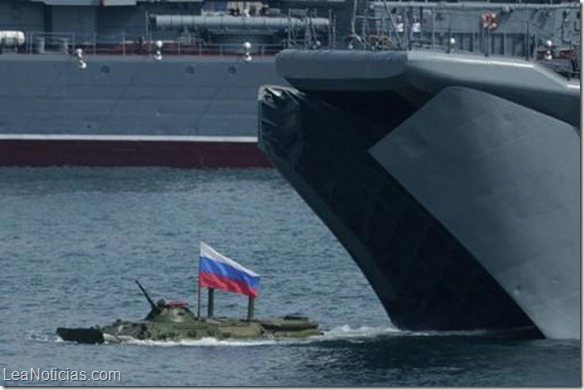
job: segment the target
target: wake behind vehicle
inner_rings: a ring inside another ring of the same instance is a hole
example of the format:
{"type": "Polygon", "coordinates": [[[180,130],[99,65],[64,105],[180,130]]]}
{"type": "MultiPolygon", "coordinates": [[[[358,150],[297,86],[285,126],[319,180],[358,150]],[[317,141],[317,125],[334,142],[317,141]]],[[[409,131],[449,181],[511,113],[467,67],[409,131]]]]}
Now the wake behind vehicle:
{"type": "Polygon", "coordinates": [[[253,305],[259,285],[259,276],[220,254],[204,243],[201,243],[201,267],[199,275],[199,298],[201,287],[209,287],[208,317],[200,316],[200,300],[197,314],[193,313],[184,301],[166,302],[160,299],[156,304],[137,280],[135,280],[151,306],[151,310],[142,321],[128,321],[120,320],[108,325],[89,328],[58,328],[57,333],[63,340],[92,344],[108,342],[122,342],[132,340],[172,341],[197,340],[208,337],[219,339],[269,339],[302,338],[321,335],[318,324],[306,317],[298,316],[287,316],[275,318],[253,319],[253,305]],[[250,297],[247,319],[239,319],[213,316],[213,300],[215,287],[228,291],[244,293],[250,297]]]}

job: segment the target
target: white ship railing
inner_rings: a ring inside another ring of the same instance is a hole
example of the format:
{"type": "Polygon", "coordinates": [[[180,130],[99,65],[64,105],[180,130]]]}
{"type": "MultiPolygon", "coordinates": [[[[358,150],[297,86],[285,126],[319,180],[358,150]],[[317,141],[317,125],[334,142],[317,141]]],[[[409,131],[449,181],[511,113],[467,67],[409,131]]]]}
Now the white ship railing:
{"type": "MultiPolygon", "coordinates": [[[[242,43],[208,43],[193,37],[185,37],[175,40],[145,39],[127,39],[123,34],[106,36],[78,37],[74,33],[58,32],[54,33],[36,32],[26,32],[25,45],[17,51],[23,54],[59,54],[70,55],[74,54],[76,49],[82,49],[85,55],[153,55],[159,49],[162,55],[173,56],[232,56],[241,55],[243,51],[242,43]]],[[[256,56],[274,56],[286,46],[285,42],[278,44],[252,42],[249,52],[256,56]]]]}

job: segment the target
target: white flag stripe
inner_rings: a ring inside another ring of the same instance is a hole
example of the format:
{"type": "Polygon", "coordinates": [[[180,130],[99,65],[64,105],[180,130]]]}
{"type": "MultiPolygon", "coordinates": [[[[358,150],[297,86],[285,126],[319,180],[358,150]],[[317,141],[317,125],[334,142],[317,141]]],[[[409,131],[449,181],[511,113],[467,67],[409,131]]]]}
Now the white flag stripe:
{"type": "Polygon", "coordinates": [[[261,276],[256,273],[246,268],[240,264],[218,252],[210,246],[205,243],[201,241],[200,246],[200,256],[209,258],[217,261],[222,262],[242,271],[247,273],[252,276],[261,276]]]}

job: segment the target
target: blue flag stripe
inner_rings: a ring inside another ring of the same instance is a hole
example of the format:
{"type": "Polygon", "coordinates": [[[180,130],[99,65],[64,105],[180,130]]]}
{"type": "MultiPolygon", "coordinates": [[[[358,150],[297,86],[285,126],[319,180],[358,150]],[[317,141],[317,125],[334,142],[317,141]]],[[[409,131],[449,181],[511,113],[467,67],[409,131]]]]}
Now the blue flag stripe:
{"type": "Polygon", "coordinates": [[[252,276],[225,263],[206,257],[200,257],[200,272],[206,272],[211,273],[225,277],[230,279],[242,281],[254,289],[259,289],[260,277],[258,276],[252,276]]]}

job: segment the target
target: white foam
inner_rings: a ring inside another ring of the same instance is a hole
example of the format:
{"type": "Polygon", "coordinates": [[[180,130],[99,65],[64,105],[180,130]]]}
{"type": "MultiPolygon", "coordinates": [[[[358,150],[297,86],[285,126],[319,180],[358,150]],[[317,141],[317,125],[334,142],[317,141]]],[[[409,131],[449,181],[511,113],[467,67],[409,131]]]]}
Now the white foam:
{"type": "MultiPolygon", "coordinates": [[[[271,339],[249,340],[236,340],[232,339],[228,340],[221,340],[210,337],[206,337],[198,340],[165,341],[153,340],[149,340],[127,339],[123,340],[123,344],[151,346],[165,347],[188,346],[213,346],[238,347],[247,346],[270,345],[285,343],[290,342],[290,340],[275,340],[271,339]]],[[[293,342],[297,340],[292,340],[293,342]]]]}
{"type": "Polygon", "coordinates": [[[415,331],[401,330],[393,326],[385,327],[371,327],[365,326],[357,328],[352,328],[347,325],[343,325],[324,332],[323,339],[362,339],[373,338],[382,336],[401,337],[450,337],[454,336],[467,337],[477,337],[492,334],[492,331],[479,329],[475,330],[455,331],[415,331]]]}
{"type": "Polygon", "coordinates": [[[404,332],[394,327],[376,327],[364,326],[356,328],[352,328],[348,325],[344,325],[342,326],[336,327],[324,332],[323,339],[333,339],[356,338],[368,338],[375,337],[383,335],[394,335],[399,334],[404,332]]]}
{"type": "Polygon", "coordinates": [[[496,334],[498,333],[491,330],[477,329],[475,330],[470,330],[448,331],[428,331],[420,332],[422,331],[414,332],[410,332],[411,335],[416,336],[444,337],[458,336],[465,337],[471,337],[486,336],[496,334]]]}
{"type": "Polygon", "coordinates": [[[42,332],[30,331],[31,332],[27,332],[26,340],[45,342],[65,342],[62,338],[55,334],[46,332],[42,332]]]}

